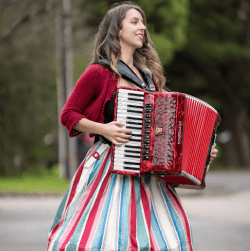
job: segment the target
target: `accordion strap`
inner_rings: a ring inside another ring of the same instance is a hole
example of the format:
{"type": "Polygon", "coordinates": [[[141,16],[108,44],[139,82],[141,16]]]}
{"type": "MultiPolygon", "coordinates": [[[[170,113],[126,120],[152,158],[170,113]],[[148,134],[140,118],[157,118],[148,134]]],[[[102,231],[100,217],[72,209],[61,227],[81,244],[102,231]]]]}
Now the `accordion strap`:
{"type": "MultiPolygon", "coordinates": [[[[118,71],[121,75],[121,77],[131,82],[140,88],[149,91],[155,91],[155,86],[152,78],[152,74],[151,71],[147,70],[143,71],[143,75],[144,74],[147,81],[147,83],[144,83],[134,72],[127,64],[120,60],[120,61],[117,62],[117,66],[116,67],[118,71]]],[[[111,67],[110,61],[106,59],[101,59],[94,63],[95,64],[99,64],[111,70],[112,70],[111,67]]]]}

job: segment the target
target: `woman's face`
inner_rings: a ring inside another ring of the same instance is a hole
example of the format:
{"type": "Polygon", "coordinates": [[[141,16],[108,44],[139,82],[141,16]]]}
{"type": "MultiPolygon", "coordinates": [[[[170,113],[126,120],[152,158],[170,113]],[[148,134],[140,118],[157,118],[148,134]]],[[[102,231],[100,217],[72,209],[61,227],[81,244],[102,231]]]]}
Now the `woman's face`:
{"type": "Polygon", "coordinates": [[[140,12],[134,9],[129,9],[126,13],[126,15],[122,22],[122,28],[119,32],[119,40],[120,46],[125,48],[128,47],[132,47],[134,50],[138,48],[141,48],[143,44],[145,32],[146,28],[144,24],[144,21],[140,12]]]}

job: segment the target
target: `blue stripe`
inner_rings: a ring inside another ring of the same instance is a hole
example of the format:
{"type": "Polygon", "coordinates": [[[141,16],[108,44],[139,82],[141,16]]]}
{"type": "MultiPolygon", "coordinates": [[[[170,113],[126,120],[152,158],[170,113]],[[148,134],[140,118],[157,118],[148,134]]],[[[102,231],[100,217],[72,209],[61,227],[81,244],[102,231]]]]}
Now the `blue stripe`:
{"type": "Polygon", "coordinates": [[[62,216],[64,209],[66,205],[68,194],[69,194],[70,186],[69,186],[64,196],[62,201],[61,202],[59,207],[56,213],[56,216],[55,217],[51,228],[50,231],[51,232],[56,225],[60,220],[62,216]]]}
{"type": "Polygon", "coordinates": [[[136,199],[136,203],[137,221],[137,236],[140,248],[140,250],[148,250],[149,245],[150,247],[150,242],[148,237],[147,226],[145,220],[145,214],[143,218],[143,211],[141,203],[141,182],[140,177],[134,177],[134,183],[136,199]]]}
{"type": "MultiPolygon", "coordinates": [[[[95,194],[100,190],[97,188],[87,206],[81,217],[73,234],[68,244],[67,249],[76,248],[78,244],[78,240],[79,240],[82,229],[86,221],[87,220],[88,220],[87,216],[94,202],[95,194]]],[[[84,197],[84,192],[87,190],[88,186],[86,186],[86,188],[81,191],[81,195],[75,205],[67,219],[66,219],[58,237],[55,243],[56,250],[57,248],[62,235],[63,235],[71,219],[79,208],[79,204],[82,200],[83,195],[84,197]]],[[[93,169],[97,173],[102,165],[105,154],[103,154],[98,161],[95,162],[93,169]]],[[[103,175],[100,180],[100,182],[98,186],[100,186],[102,182],[105,177],[105,175],[103,175]]],[[[92,179],[88,180],[91,181],[88,183],[91,183],[93,179],[91,180],[92,179]]],[[[93,174],[92,177],[94,177],[93,174]]]]}
{"type": "Polygon", "coordinates": [[[122,234],[122,227],[123,217],[124,197],[124,193],[125,181],[124,183],[125,176],[123,176],[123,180],[121,194],[120,212],[119,227],[118,245],[118,251],[122,250],[121,249],[122,244],[121,243],[121,239],[123,235],[122,234]]]}
{"type": "MultiPolygon", "coordinates": [[[[182,223],[179,217],[179,216],[173,208],[173,207],[169,201],[168,197],[167,196],[163,187],[162,182],[159,182],[160,184],[161,189],[164,196],[164,198],[166,202],[169,212],[173,221],[174,226],[176,230],[180,244],[181,251],[184,251],[183,246],[186,247],[187,247],[185,236],[185,231],[178,226],[182,226],[182,223]]],[[[186,248],[185,249],[186,251],[186,248]]]]}
{"type": "Polygon", "coordinates": [[[104,223],[106,224],[103,224],[102,230],[100,238],[99,246],[99,250],[101,250],[101,248],[103,240],[105,227],[107,223],[107,217],[111,200],[113,192],[113,190],[116,178],[117,178],[117,175],[113,175],[112,178],[112,182],[109,190],[110,190],[107,203],[106,202],[106,207],[104,209],[105,214],[104,217],[104,223]]]}

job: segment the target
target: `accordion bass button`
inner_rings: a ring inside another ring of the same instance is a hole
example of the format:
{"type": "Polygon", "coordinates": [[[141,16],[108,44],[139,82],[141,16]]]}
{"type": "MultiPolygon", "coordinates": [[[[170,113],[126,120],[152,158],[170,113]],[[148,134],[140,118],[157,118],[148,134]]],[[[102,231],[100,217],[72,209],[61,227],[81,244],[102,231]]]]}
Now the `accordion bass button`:
{"type": "Polygon", "coordinates": [[[151,103],[147,103],[143,106],[146,108],[152,108],[153,106],[153,104],[151,103]]]}

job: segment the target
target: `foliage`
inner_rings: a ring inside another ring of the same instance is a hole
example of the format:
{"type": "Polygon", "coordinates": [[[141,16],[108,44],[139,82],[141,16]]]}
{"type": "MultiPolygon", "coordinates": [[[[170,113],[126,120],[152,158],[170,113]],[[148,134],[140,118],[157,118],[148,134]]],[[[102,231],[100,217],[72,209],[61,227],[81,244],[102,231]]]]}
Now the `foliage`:
{"type": "MultiPolygon", "coordinates": [[[[144,0],[137,0],[132,1],[142,7],[145,12],[147,19],[147,25],[152,39],[156,46],[161,60],[163,64],[170,64],[174,57],[175,52],[180,50],[185,45],[186,41],[186,31],[188,22],[189,10],[188,4],[189,0],[158,0],[154,1],[144,0]]],[[[93,15],[91,15],[89,20],[87,20],[90,25],[97,26],[103,16],[108,10],[111,5],[117,3],[125,1],[104,0],[95,0],[95,4],[93,10],[92,8],[93,15]]],[[[87,3],[92,5],[94,1],[88,0],[87,3]]]]}
{"type": "Polygon", "coordinates": [[[54,166],[51,170],[42,170],[37,169],[36,168],[37,172],[32,171],[23,173],[21,177],[4,178],[0,178],[0,194],[23,194],[27,195],[31,194],[40,195],[54,195],[58,194],[61,195],[65,193],[71,181],[67,181],[60,179],[59,175],[58,166],[54,166]]]}
{"type": "Polygon", "coordinates": [[[250,81],[249,66],[250,62],[249,49],[250,39],[248,33],[250,27],[249,6],[244,5],[245,1],[221,1],[206,0],[204,1],[190,0],[190,20],[188,28],[188,32],[187,43],[183,50],[177,53],[171,65],[165,69],[170,80],[169,84],[171,90],[186,92],[205,100],[217,109],[220,113],[222,117],[222,122],[219,128],[219,132],[226,130],[230,131],[232,138],[222,149],[225,151],[222,155],[228,166],[242,166],[249,167],[250,162],[249,153],[250,149],[249,142],[249,104],[250,90],[249,79],[250,81]]]}
{"type": "MultiPolygon", "coordinates": [[[[249,3],[244,0],[230,0],[226,1],[208,0],[135,0],[145,11],[147,18],[147,24],[151,37],[155,44],[163,64],[166,75],[169,80],[167,84],[171,90],[189,93],[206,101],[219,110],[222,117],[222,122],[219,131],[228,130],[232,133],[233,141],[224,146],[220,145],[220,162],[226,161],[228,165],[239,166],[250,166],[245,155],[249,155],[249,120],[250,112],[249,108],[250,79],[249,36],[250,24],[249,3]]],[[[45,0],[30,1],[2,0],[0,4],[0,29],[1,33],[0,38],[0,135],[0,175],[14,175],[21,174],[27,171],[50,168],[57,160],[57,130],[58,116],[57,111],[55,37],[55,15],[58,10],[60,0],[45,0]]],[[[72,6],[74,61],[74,76],[75,82],[90,62],[94,36],[98,29],[99,23],[111,4],[122,1],[106,0],[72,0],[72,6]]]]}

